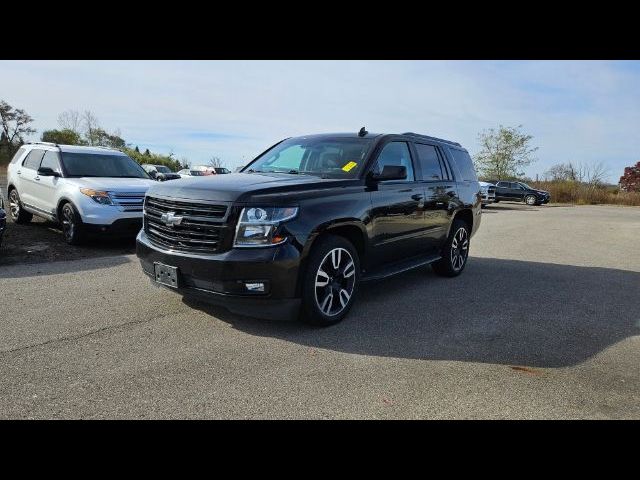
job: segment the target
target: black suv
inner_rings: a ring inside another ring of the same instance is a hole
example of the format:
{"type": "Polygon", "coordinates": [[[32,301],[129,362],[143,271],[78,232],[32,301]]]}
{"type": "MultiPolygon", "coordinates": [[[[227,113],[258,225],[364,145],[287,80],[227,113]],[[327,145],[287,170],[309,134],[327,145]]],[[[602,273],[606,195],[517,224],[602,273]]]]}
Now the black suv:
{"type": "Polygon", "coordinates": [[[286,139],[266,150],[239,172],[221,176],[215,182],[203,176],[155,185],[146,192],[143,228],[137,238],[137,253],[145,273],[158,283],[175,288],[183,294],[222,305],[234,312],[264,318],[281,318],[299,315],[301,320],[320,326],[339,322],[352,306],[360,281],[378,279],[430,263],[437,274],[453,277],[461,273],[467,262],[470,239],[479,227],[481,216],[481,192],[468,152],[457,143],[417,134],[370,134],[363,129],[358,133],[313,135],[286,139]]]}
{"type": "Polygon", "coordinates": [[[500,181],[496,182],[490,182],[496,184],[495,194],[496,202],[503,201],[510,201],[523,202],[530,206],[545,204],[549,202],[550,198],[549,192],[535,189],[522,182],[512,181],[500,181]]]}

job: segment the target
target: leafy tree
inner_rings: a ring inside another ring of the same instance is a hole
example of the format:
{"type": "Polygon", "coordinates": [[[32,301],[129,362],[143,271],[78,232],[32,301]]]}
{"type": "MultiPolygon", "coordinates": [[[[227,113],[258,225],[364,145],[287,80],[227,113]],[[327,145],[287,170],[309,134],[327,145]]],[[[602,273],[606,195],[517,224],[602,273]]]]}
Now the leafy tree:
{"type": "Polygon", "coordinates": [[[625,191],[631,191],[640,192],[640,161],[633,166],[627,167],[624,170],[624,174],[620,178],[619,184],[621,189],[625,191]]]}
{"type": "Polygon", "coordinates": [[[149,149],[147,148],[144,153],[145,156],[149,156],[151,155],[149,149]]]}
{"type": "Polygon", "coordinates": [[[138,153],[140,153],[139,148],[137,145],[135,148],[135,152],[138,153]]]}
{"type": "Polygon", "coordinates": [[[59,144],[72,145],[80,145],[85,144],[80,135],[80,134],[70,129],[65,129],[59,130],[53,129],[51,130],[47,130],[42,133],[41,140],[45,142],[50,142],[59,144]]]}
{"type": "Polygon", "coordinates": [[[119,149],[124,148],[126,144],[125,140],[116,134],[110,134],[103,129],[99,127],[92,130],[92,136],[91,145],[103,146],[113,148],[119,149]]]}
{"type": "Polygon", "coordinates": [[[16,109],[3,100],[0,100],[0,124],[1,128],[0,139],[0,151],[6,155],[11,156],[24,141],[26,136],[33,134],[36,130],[29,125],[33,122],[33,118],[21,109],[16,109]]]}
{"type": "Polygon", "coordinates": [[[508,178],[524,176],[523,168],[533,163],[535,159],[532,155],[538,148],[530,145],[533,136],[525,134],[521,131],[522,125],[515,127],[505,127],[501,125],[497,129],[492,128],[479,134],[481,149],[475,156],[475,166],[482,177],[500,180],[508,178]]]}

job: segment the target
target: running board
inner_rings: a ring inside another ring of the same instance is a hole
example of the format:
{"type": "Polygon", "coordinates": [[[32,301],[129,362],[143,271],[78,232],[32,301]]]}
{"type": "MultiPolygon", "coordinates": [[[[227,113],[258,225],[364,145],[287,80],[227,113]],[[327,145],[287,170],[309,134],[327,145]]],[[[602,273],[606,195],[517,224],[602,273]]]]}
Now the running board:
{"type": "Polygon", "coordinates": [[[362,275],[361,282],[379,280],[398,274],[417,268],[424,266],[439,260],[443,257],[435,253],[434,255],[424,256],[419,257],[392,264],[383,269],[365,273],[362,275]]]}

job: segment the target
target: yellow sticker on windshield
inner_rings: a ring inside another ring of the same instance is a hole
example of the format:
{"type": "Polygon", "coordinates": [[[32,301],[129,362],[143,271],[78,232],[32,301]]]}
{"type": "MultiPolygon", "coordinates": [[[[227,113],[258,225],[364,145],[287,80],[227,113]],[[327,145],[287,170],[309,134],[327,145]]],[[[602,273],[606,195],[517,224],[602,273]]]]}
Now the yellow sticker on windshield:
{"type": "Polygon", "coordinates": [[[358,165],[356,164],[358,163],[351,161],[342,167],[342,169],[343,171],[348,172],[358,165]]]}

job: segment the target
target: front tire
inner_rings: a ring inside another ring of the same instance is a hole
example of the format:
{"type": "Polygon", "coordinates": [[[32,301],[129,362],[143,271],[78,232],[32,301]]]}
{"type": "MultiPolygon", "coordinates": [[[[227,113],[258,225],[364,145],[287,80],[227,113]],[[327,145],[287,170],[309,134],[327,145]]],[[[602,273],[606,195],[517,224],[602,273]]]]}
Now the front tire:
{"type": "Polygon", "coordinates": [[[442,250],[442,258],[436,262],[431,264],[433,271],[441,276],[452,277],[458,276],[464,269],[467,262],[470,243],[470,229],[466,222],[459,220],[454,220],[449,236],[442,250]]]}
{"type": "Polygon", "coordinates": [[[318,326],[328,326],[338,323],[345,317],[352,306],[359,286],[360,276],[360,266],[358,254],[353,245],[343,237],[328,235],[318,240],[310,255],[306,271],[303,277],[302,294],[302,304],[300,320],[306,323],[318,326]]]}
{"type": "Polygon", "coordinates": [[[535,206],[537,202],[536,197],[532,195],[529,195],[525,197],[525,203],[530,206],[535,206]]]}
{"type": "Polygon", "coordinates": [[[33,219],[33,215],[25,210],[22,205],[19,195],[15,188],[9,192],[9,205],[10,215],[13,222],[17,224],[25,224],[29,223],[33,219]]]}
{"type": "Polygon", "coordinates": [[[81,218],[77,211],[71,203],[66,203],[62,206],[60,221],[62,228],[65,241],[71,245],[79,245],[83,243],[85,238],[84,233],[84,229],[81,218]]]}

